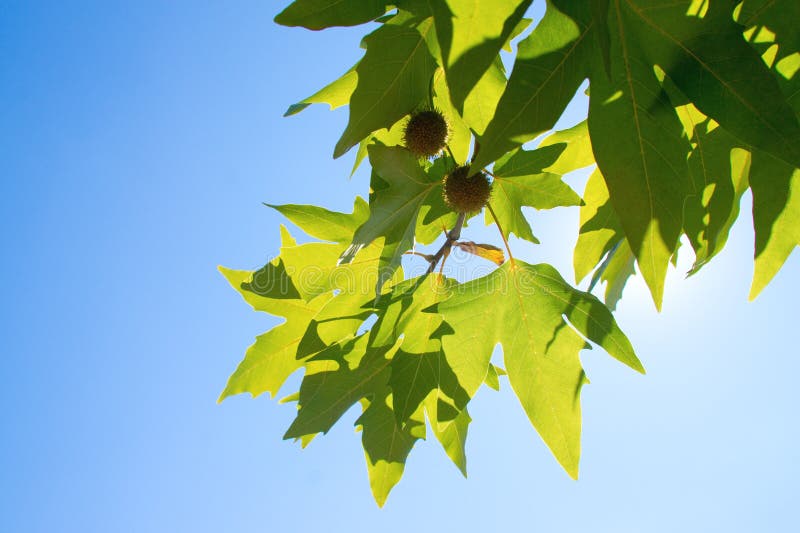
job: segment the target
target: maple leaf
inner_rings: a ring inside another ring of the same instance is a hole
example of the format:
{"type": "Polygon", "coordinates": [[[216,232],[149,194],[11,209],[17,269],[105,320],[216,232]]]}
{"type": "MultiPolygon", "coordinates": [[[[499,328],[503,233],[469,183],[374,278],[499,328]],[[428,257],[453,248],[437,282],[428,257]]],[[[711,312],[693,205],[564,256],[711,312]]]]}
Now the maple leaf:
{"type": "Polygon", "coordinates": [[[586,346],[584,337],[600,345],[613,357],[640,372],[645,372],[629,342],[617,325],[608,309],[593,296],[570,287],[552,266],[546,265],[531,265],[518,260],[508,263],[491,274],[463,284],[452,297],[436,307],[453,332],[441,336],[445,354],[459,354],[461,360],[481,361],[471,366],[469,373],[456,371],[463,387],[470,393],[484,380],[494,346],[499,342],[503,347],[505,366],[511,384],[532,423],[559,462],[572,477],[577,477],[580,452],[580,390],[586,379],[578,357],[578,352],[586,346]]]}
{"type": "Polygon", "coordinates": [[[427,95],[429,81],[437,66],[428,49],[425,39],[426,34],[432,30],[433,24],[431,20],[416,27],[392,21],[383,25],[365,38],[367,52],[356,68],[358,79],[357,85],[350,99],[350,115],[348,124],[335,148],[334,157],[341,156],[370,133],[390,126],[414,109],[427,95]]]}
{"type": "MultiPolygon", "coordinates": [[[[581,199],[567,184],[563,182],[560,175],[542,172],[539,166],[554,163],[560,153],[564,150],[563,145],[555,145],[531,151],[517,151],[510,157],[499,162],[493,172],[492,195],[490,203],[504,230],[534,243],[540,242],[534,236],[521,208],[527,206],[539,209],[548,209],[560,206],[571,206],[580,205],[581,199]]],[[[487,225],[494,220],[488,211],[485,216],[487,225]]]]}
{"type": "Polygon", "coordinates": [[[723,249],[747,188],[752,192],[755,268],[750,297],[755,297],[776,274],[800,240],[800,59],[799,4],[793,0],[682,3],[671,0],[548,0],[544,17],[526,37],[528,0],[355,1],[295,0],[275,18],[279,24],[317,29],[374,22],[379,26],[362,40],[365,56],[339,78],[286,110],[291,116],[316,103],[350,107],[348,123],[333,152],[337,158],[358,144],[353,173],[367,157],[372,168],[368,203],[357,197],[352,214],[306,205],[270,205],[316,241],[298,244],[282,225],[280,255],[256,271],[220,269],[252,308],[286,320],[257,338],[229,380],[219,400],[240,392],[277,394],[291,373],[304,372],[299,390],[288,393],[280,403],[296,403],[296,417],[284,435],[304,446],[329,429],[356,403],[372,494],[380,506],[401,477],[410,453],[429,426],[450,459],[466,475],[465,443],[471,421],[468,406],[482,384],[497,390],[504,374],[539,434],[568,474],[576,478],[580,459],[581,389],[587,380],[578,355],[593,342],[636,371],[645,371],[612,314],[630,277],[638,270],[660,310],[668,265],[675,267],[682,237],[690,243],[696,259],[689,274],[696,274],[723,249]],[[512,256],[509,235],[538,243],[523,208],[548,209],[580,205],[580,229],[572,260],[577,282],[591,275],[588,293],[573,288],[548,264],[532,265],[512,256]],[[508,255],[495,246],[466,240],[466,216],[451,212],[442,200],[442,178],[459,165],[491,174],[493,191],[484,220],[497,225],[508,255]],[[405,123],[414,111],[437,108],[448,120],[450,136],[442,155],[420,160],[402,146],[405,123]],[[454,247],[500,266],[490,274],[461,283],[434,272],[454,247]],[[588,79],[588,118],[568,129],[552,131],[571,99],[588,79]],[[428,275],[405,280],[400,259],[408,252],[428,262],[428,275]],[[564,180],[565,174],[596,164],[581,199],[564,180]],[[509,77],[499,52],[522,36],[509,77]],[[502,346],[505,370],[490,363],[496,345],[502,346]],[[605,305],[589,293],[605,282],[605,305]],[[412,250],[444,239],[437,251],[412,250]]]}
{"type": "Polygon", "coordinates": [[[385,186],[376,189],[370,201],[370,217],[355,232],[352,238],[352,244],[343,251],[340,258],[340,263],[351,263],[361,250],[379,238],[383,238],[379,267],[378,290],[399,266],[402,255],[412,247],[420,213],[424,205],[428,207],[424,217],[432,221],[449,214],[442,201],[442,181],[427,174],[413,154],[401,147],[388,147],[369,145],[370,161],[379,177],[385,182],[385,186]]]}

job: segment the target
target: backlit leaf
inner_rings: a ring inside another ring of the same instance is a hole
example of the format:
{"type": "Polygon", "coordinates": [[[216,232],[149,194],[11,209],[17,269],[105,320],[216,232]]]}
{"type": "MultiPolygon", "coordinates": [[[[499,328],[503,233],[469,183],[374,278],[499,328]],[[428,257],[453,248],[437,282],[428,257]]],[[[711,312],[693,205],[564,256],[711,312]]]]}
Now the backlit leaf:
{"type": "Polygon", "coordinates": [[[416,157],[404,148],[396,147],[390,148],[372,144],[369,148],[370,160],[376,172],[387,184],[387,188],[376,191],[370,205],[370,217],[355,233],[352,239],[352,244],[341,254],[340,263],[350,263],[362,249],[379,238],[383,237],[383,246],[380,258],[380,273],[377,282],[379,286],[390,277],[399,265],[403,253],[412,247],[419,214],[421,207],[441,198],[441,181],[431,179],[424,171],[416,157]]]}
{"type": "Polygon", "coordinates": [[[532,0],[493,0],[489,2],[481,0],[441,0],[432,4],[436,26],[436,30],[441,50],[445,70],[453,101],[457,109],[461,110],[468,95],[494,61],[500,51],[522,19],[532,0]]]}
{"type": "Polygon", "coordinates": [[[351,97],[349,122],[334,151],[334,158],[342,155],[372,132],[389,127],[416,108],[427,98],[430,81],[436,66],[425,41],[425,35],[433,29],[432,20],[417,27],[395,25],[390,21],[366,37],[367,52],[356,68],[358,78],[357,85],[351,97]]]}
{"type": "MultiPolygon", "coordinates": [[[[552,150],[547,148],[530,152],[518,151],[494,173],[490,203],[504,231],[532,242],[538,243],[521,209],[526,206],[538,209],[550,209],[555,207],[580,205],[581,199],[558,175],[547,173],[532,173],[537,171],[536,164],[531,164],[530,159],[537,159],[539,153],[552,150]]],[[[487,224],[492,223],[491,214],[488,210],[485,216],[487,224]]]]}
{"type": "Polygon", "coordinates": [[[549,2],[545,16],[530,35],[520,43],[514,66],[506,88],[498,104],[496,114],[480,138],[480,149],[474,162],[475,167],[482,168],[506,153],[552,128],[584,79],[588,76],[587,62],[592,51],[591,26],[584,18],[572,19],[549,2]]]}
{"type": "Polygon", "coordinates": [[[800,166],[800,123],[788,104],[777,82],[753,49],[741,37],[742,28],[732,20],[732,2],[711,2],[705,16],[687,16],[686,7],[671,0],[615,0],[617,15],[624,20],[624,27],[636,34],[649,60],[661,67],[702,113],[712,118],[728,131],[745,142],[768,152],[795,166],[800,166]]]}
{"type": "Polygon", "coordinates": [[[356,87],[358,78],[355,67],[336,80],[312,95],[290,106],[284,114],[285,117],[297,114],[312,104],[317,103],[327,103],[332,110],[349,103],[351,96],[356,87]]]}
{"type": "Polygon", "coordinates": [[[661,307],[667,267],[677,245],[682,228],[682,212],[684,201],[691,192],[686,157],[690,147],[682,135],[683,129],[674,109],[662,93],[660,83],[653,70],[642,56],[641,47],[633,40],[628,19],[613,5],[609,16],[613,61],[611,67],[611,83],[604,72],[595,72],[592,77],[589,116],[589,128],[595,157],[609,190],[611,201],[657,308],[661,307]]]}
{"type": "Polygon", "coordinates": [[[355,230],[369,218],[369,205],[360,197],[356,197],[353,214],[348,214],[331,211],[321,207],[306,205],[268,205],[279,212],[311,236],[321,240],[344,244],[348,244],[355,230]]]}
{"type": "Polygon", "coordinates": [[[755,268],[750,297],[755,297],[776,274],[800,241],[800,4],[795,0],[547,0],[544,17],[513,52],[511,41],[526,33],[528,0],[296,0],[275,18],[279,23],[317,29],[373,22],[361,43],[366,55],[340,78],[286,110],[290,116],[315,103],[349,107],[348,123],[333,153],[337,158],[358,144],[353,171],[369,156],[371,174],[350,214],[302,204],[271,205],[313,240],[299,244],[282,225],[280,253],[258,270],[220,270],[252,308],[284,319],[258,338],[230,378],[219,400],[241,392],[278,394],[291,374],[302,378],[298,390],[285,391],[283,401],[296,415],[285,436],[304,447],[356,407],[372,493],[380,506],[402,476],[410,452],[429,426],[449,458],[466,475],[465,446],[473,397],[482,386],[500,389],[500,375],[506,375],[527,416],[567,473],[577,477],[580,454],[581,390],[587,382],[579,354],[593,342],[635,371],[645,371],[612,315],[628,281],[638,270],[660,309],[668,265],[677,266],[683,234],[696,256],[690,275],[720,255],[748,188],[752,189],[755,268]],[[522,262],[510,236],[537,242],[524,208],[547,209],[580,205],[580,226],[573,259],[576,280],[590,279],[587,293],[571,287],[552,266],[522,262]],[[467,164],[491,177],[492,190],[484,220],[501,228],[496,242],[487,245],[442,199],[442,179],[457,166],[467,164]],[[448,145],[433,158],[418,158],[404,147],[404,128],[413,112],[432,108],[440,110],[450,125],[448,145]],[[458,265],[461,283],[444,276],[446,258],[451,269],[464,252],[486,260],[469,262],[492,273],[471,279],[458,265]],[[595,165],[581,199],[563,179],[566,174],[595,165]],[[589,96],[588,119],[556,132],[554,124],[575,123],[572,111],[584,104],[589,96]],[[430,273],[405,280],[401,259],[430,273]],[[605,305],[590,292],[604,284],[605,305]],[[501,347],[506,371],[492,364],[501,347]],[[505,60],[514,67],[507,77],[505,60]]]}
{"type": "Polygon", "coordinates": [[[374,497],[379,506],[383,506],[390,491],[397,483],[402,476],[406,460],[416,440],[425,437],[425,426],[421,408],[414,416],[412,424],[401,427],[396,420],[389,402],[388,389],[384,389],[383,395],[376,395],[357,422],[362,428],[362,441],[366,457],[371,489],[374,497]]]}
{"type": "MultiPolygon", "coordinates": [[[[580,449],[580,410],[579,393],[586,378],[577,355],[585,345],[584,339],[569,327],[565,319],[583,335],[604,347],[612,356],[639,371],[644,372],[627,339],[618,328],[608,309],[591,295],[572,289],[550,265],[531,265],[518,261],[508,263],[491,274],[464,284],[454,296],[436,308],[454,333],[441,336],[445,354],[463,354],[462,358],[474,361],[485,361],[480,377],[482,382],[488,368],[488,360],[496,343],[502,343],[506,370],[512,386],[535,428],[567,472],[577,478],[580,449]]],[[[472,383],[461,382],[467,391],[472,390],[472,383]]]]}
{"type": "MultiPolygon", "coordinates": [[[[332,295],[322,295],[309,302],[301,300],[279,300],[269,306],[269,312],[284,317],[286,322],[258,337],[255,344],[248,348],[244,359],[230,377],[226,386],[219,399],[220,401],[229,396],[248,391],[254,398],[264,392],[268,392],[274,397],[286,379],[294,372],[303,366],[303,361],[296,356],[299,343],[311,320],[330,299],[332,295]]],[[[220,269],[237,291],[245,278],[241,272],[220,269]]]]}
{"type": "Polygon", "coordinates": [[[750,295],[751,300],[755,298],[776,274],[796,246],[800,245],[800,169],[791,166],[767,154],[754,152],[750,175],[750,183],[753,194],[753,219],[756,230],[755,255],[755,270],[750,295]]]}
{"type": "Polygon", "coordinates": [[[363,398],[370,398],[386,389],[390,375],[389,364],[396,348],[392,347],[375,349],[368,347],[367,336],[363,335],[348,342],[334,344],[314,356],[306,367],[306,373],[299,391],[297,416],[285,434],[284,439],[296,438],[315,433],[326,433],[347,410],[363,398]]]}
{"type": "Polygon", "coordinates": [[[381,0],[296,0],[275,17],[275,22],[285,26],[300,26],[314,30],[318,30],[335,26],[352,26],[371,21],[382,15],[386,12],[388,2],[381,0]]]}
{"type": "Polygon", "coordinates": [[[595,170],[587,182],[583,198],[585,203],[580,210],[580,230],[573,256],[573,263],[575,278],[578,283],[597,267],[608,252],[612,250],[620,241],[625,239],[619,220],[609,199],[608,190],[602,175],[599,170],[595,170]]]}

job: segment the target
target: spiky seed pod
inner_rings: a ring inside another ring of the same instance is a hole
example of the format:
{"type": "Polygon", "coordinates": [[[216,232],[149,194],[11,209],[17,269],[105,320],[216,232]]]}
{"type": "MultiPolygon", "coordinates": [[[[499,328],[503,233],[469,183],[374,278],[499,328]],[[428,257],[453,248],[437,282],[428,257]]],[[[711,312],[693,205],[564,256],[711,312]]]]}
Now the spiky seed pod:
{"type": "Polygon", "coordinates": [[[440,112],[433,110],[426,110],[413,113],[404,130],[404,144],[411,152],[420,157],[433,157],[442,151],[446,144],[449,132],[448,122],[440,112]]]}
{"type": "Polygon", "coordinates": [[[446,204],[455,211],[461,213],[474,213],[480,211],[487,203],[491,193],[491,185],[486,174],[479,172],[469,175],[469,166],[461,166],[446,175],[443,181],[443,195],[446,204]]]}

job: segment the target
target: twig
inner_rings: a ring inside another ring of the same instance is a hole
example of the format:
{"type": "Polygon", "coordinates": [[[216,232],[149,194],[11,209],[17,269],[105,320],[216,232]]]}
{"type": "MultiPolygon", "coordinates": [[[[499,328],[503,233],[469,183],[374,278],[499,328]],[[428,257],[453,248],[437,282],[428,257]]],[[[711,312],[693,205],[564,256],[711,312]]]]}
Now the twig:
{"type": "Polygon", "coordinates": [[[415,255],[423,258],[427,260],[427,261],[431,261],[433,257],[433,255],[429,254],[427,254],[415,251],[407,251],[403,253],[405,254],[403,255],[415,255]]]}
{"type": "Polygon", "coordinates": [[[487,203],[486,206],[490,213],[498,229],[509,256],[509,259],[512,265],[514,265],[514,259],[512,254],[510,248],[508,241],[497,216],[489,203],[487,203]]]}
{"type": "Polygon", "coordinates": [[[434,271],[436,266],[445,254],[449,254],[450,250],[455,242],[460,238],[461,231],[466,217],[466,213],[460,213],[454,226],[447,235],[447,239],[436,253],[429,260],[430,264],[426,274],[430,274],[434,271]]]}
{"type": "Polygon", "coordinates": [[[441,277],[443,275],[443,271],[446,261],[450,254],[450,249],[448,249],[444,254],[442,260],[440,264],[439,273],[441,277]]]}

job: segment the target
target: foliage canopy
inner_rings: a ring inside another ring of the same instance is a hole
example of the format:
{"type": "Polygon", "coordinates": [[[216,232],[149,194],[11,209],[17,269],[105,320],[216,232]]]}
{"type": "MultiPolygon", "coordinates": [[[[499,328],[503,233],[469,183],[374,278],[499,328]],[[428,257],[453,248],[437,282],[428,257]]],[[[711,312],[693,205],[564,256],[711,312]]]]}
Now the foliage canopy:
{"type": "Polygon", "coordinates": [[[364,57],[337,80],[286,110],[290,116],[315,103],[349,107],[349,121],[333,152],[336,158],[356,148],[356,167],[367,157],[373,171],[368,200],[356,198],[352,214],[306,205],[271,206],[317,241],[299,245],[282,225],[280,255],[258,271],[220,270],[254,309],[285,318],[285,322],[257,338],[230,379],[219,400],[238,393],[277,395],[289,375],[303,369],[302,385],[281,401],[296,403],[297,416],[284,436],[308,444],[316,435],[327,432],[349,408],[361,404],[359,421],[373,495],[380,506],[399,479],[412,446],[430,429],[454,463],[466,475],[465,441],[471,420],[467,405],[482,383],[497,389],[504,373],[534,427],[569,475],[577,478],[580,452],[580,391],[586,379],[578,354],[592,343],[639,373],[645,370],[611,314],[629,277],[639,271],[660,310],[666,273],[683,237],[692,246],[695,274],[723,248],[745,191],[752,191],[755,261],[751,299],[769,283],[800,239],[800,4],[795,0],[548,0],[544,17],[534,25],[525,16],[533,0],[295,0],[275,18],[277,23],[316,30],[374,22],[363,41],[364,57]],[[576,283],[591,274],[590,290],[604,281],[604,301],[572,287],[550,264],[532,265],[512,256],[508,236],[538,242],[522,208],[546,209],[580,206],[580,230],[573,257],[576,283]],[[465,223],[478,213],[453,213],[442,198],[442,182],[447,173],[464,164],[491,175],[493,193],[484,211],[487,224],[496,224],[506,248],[460,240],[465,223]],[[404,127],[413,112],[436,108],[449,122],[447,151],[433,159],[420,159],[403,146],[404,127]],[[489,274],[461,283],[435,271],[455,246],[497,265],[489,274]],[[553,131],[557,119],[588,78],[588,119],[568,130],[553,131]],[[582,197],[561,180],[564,174],[596,164],[582,197]],[[422,276],[406,276],[401,267],[401,257],[411,252],[429,268],[422,276]],[[499,56],[521,36],[509,75],[499,56]],[[416,253],[414,245],[444,241],[436,254],[416,253]],[[501,345],[505,370],[491,363],[496,345],[501,345]]]}

